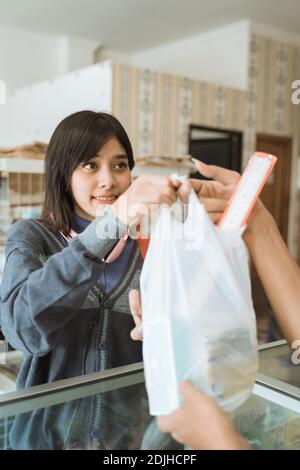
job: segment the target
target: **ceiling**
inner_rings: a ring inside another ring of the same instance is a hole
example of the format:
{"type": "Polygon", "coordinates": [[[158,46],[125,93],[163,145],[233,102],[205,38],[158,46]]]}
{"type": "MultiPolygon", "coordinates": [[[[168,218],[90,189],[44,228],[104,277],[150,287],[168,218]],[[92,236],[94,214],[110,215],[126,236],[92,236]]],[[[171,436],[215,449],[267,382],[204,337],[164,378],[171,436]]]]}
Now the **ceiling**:
{"type": "Polygon", "coordinates": [[[0,0],[0,24],[11,27],[50,34],[65,34],[93,39],[108,48],[126,53],[132,53],[203,32],[215,27],[222,26],[238,20],[249,19],[275,27],[284,29],[291,33],[300,33],[300,0],[24,0],[0,0]]]}

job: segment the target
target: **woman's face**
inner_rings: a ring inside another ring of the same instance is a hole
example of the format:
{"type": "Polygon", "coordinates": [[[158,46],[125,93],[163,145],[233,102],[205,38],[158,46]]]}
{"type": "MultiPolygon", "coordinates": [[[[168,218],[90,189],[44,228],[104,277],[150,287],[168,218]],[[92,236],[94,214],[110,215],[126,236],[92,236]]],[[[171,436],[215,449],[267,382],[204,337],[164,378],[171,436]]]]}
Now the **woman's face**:
{"type": "Polygon", "coordinates": [[[102,205],[114,203],[119,196],[128,188],[131,182],[131,174],[126,153],[123,147],[116,138],[112,138],[99,150],[97,154],[86,163],[82,163],[76,168],[71,177],[71,190],[75,213],[86,220],[93,220],[99,213],[99,209],[102,205]]]}

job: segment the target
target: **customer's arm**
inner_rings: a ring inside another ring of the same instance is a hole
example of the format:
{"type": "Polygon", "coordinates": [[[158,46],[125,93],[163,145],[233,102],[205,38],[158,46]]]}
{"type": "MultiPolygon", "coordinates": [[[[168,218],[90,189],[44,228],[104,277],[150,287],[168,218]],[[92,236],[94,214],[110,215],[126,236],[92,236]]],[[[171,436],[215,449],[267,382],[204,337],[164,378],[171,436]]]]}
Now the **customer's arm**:
{"type": "MultiPolygon", "coordinates": [[[[248,223],[244,236],[245,242],[249,250],[256,269],[267,295],[277,320],[286,339],[291,343],[300,339],[300,269],[289,253],[272,216],[260,201],[258,201],[248,223]]],[[[239,176],[236,172],[215,166],[207,165],[202,162],[197,162],[194,166],[205,176],[213,179],[216,181],[208,181],[192,180],[192,185],[208,209],[209,214],[216,223],[219,219],[222,212],[222,200],[224,205],[238,182],[239,176]]]]}
{"type": "Polygon", "coordinates": [[[291,256],[281,236],[274,219],[259,200],[249,222],[244,238],[259,276],[278,322],[286,339],[291,343],[295,340],[300,340],[300,269],[291,256]]]}

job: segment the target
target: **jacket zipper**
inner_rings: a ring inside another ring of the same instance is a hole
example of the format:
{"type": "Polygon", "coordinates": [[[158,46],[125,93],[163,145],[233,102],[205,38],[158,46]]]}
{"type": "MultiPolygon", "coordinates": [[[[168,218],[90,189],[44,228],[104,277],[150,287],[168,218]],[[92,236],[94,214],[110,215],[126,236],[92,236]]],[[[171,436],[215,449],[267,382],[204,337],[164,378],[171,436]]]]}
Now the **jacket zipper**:
{"type": "MultiPolygon", "coordinates": [[[[99,352],[97,355],[97,359],[96,366],[97,370],[104,370],[106,365],[107,345],[106,345],[105,349],[101,350],[101,343],[104,342],[105,337],[107,334],[108,316],[109,308],[113,303],[113,299],[106,303],[107,298],[115,297],[117,292],[122,291],[124,286],[128,283],[127,279],[119,284],[108,293],[103,295],[101,289],[99,295],[100,305],[99,314],[103,313],[103,318],[100,322],[99,329],[101,333],[99,342],[100,350],[100,365],[99,362],[99,352]]],[[[98,441],[101,437],[101,422],[103,422],[103,408],[101,402],[101,394],[97,394],[94,401],[95,407],[92,411],[94,413],[94,417],[92,429],[93,446],[94,450],[98,441]]],[[[128,263],[130,267],[129,270],[129,278],[131,278],[132,271],[134,270],[136,262],[131,268],[131,264],[136,254],[136,250],[134,246],[129,258],[128,263]]],[[[98,344],[97,347],[98,350],[98,344]]]]}

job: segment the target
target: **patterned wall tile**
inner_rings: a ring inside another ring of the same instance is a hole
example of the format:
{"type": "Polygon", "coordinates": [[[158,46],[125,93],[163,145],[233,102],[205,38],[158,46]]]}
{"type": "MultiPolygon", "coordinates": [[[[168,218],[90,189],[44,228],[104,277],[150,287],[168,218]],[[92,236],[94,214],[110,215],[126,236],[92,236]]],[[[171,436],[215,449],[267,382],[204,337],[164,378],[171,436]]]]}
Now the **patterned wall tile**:
{"type": "Polygon", "coordinates": [[[244,140],[243,141],[243,166],[244,166],[255,149],[256,143],[256,128],[258,100],[258,84],[260,83],[258,76],[260,70],[259,63],[259,48],[258,39],[254,34],[251,38],[249,49],[248,78],[248,87],[246,96],[245,115],[244,140]]]}
{"type": "Polygon", "coordinates": [[[189,125],[192,121],[193,99],[193,93],[192,80],[185,78],[180,79],[179,98],[179,102],[178,125],[178,152],[183,155],[187,153],[188,145],[188,133],[189,125]]]}
{"type": "Polygon", "coordinates": [[[292,82],[300,77],[300,48],[295,46],[284,44],[265,37],[252,34],[250,43],[248,77],[248,88],[246,109],[247,119],[247,124],[253,126],[253,119],[255,122],[254,126],[257,132],[286,135],[291,136],[294,134],[298,111],[291,101],[291,86],[292,82]]]}
{"type": "Polygon", "coordinates": [[[244,126],[246,95],[243,91],[221,87],[213,84],[192,80],[187,78],[139,69],[125,65],[113,64],[113,113],[121,120],[129,134],[134,149],[135,155],[146,156],[160,155],[175,156],[185,155],[188,151],[188,128],[190,123],[214,127],[243,130],[244,126]]]}
{"type": "MultiPolygon", "coordinates": [[[[293,81],[300,78],[300,48],[292,45],[281,43],[265,37],[252,34],[250,42],[249,55],[248,84],[248,91],[246,101],[246,124],[244,132],[244,163],[255,149],[256,133],[265,133],[273,135],[280,135],[292,137],[294,144],[294,155],[300,157],[299,148],[297,154],[296,143],[300,141],[300,106],[294,105],[291,100],[292,91],[291,86],[293,81]]],[[[294,253],[299,234],[298,228],[299,224],[299,206],[294,182],[297,176],[293,174],[292,181],[292,192],[291,207],[294,213],[292,224],[293,231],[290,241],[290,247],[294,253]]],[[[297,172],[297,165],[294,160],[293,165],[293,170],[297,172]]]]}
{"type": "Polygon", "coordinates": [[[155,80],[154,73],[148,70],[143,70],[141,73],[139,85],[139,118],[138,127],[139,131],[138,148],[138,153],[141,155],[153,155],[154,151],[154,127],[155,101],[155,80]]]}

